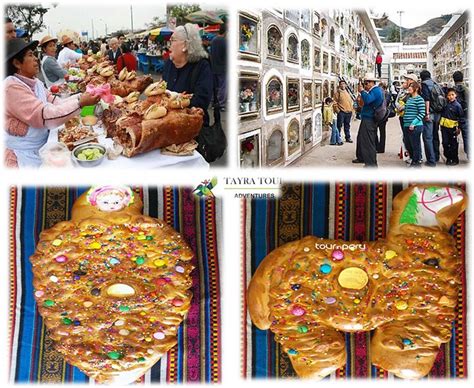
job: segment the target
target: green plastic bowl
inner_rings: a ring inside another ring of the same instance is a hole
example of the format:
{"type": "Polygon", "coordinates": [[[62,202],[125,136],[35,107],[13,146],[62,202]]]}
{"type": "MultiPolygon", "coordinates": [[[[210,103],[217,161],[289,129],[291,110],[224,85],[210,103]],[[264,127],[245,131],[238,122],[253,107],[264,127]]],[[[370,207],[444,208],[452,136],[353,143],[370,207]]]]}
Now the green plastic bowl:
{"type": "Polygon", "coordinates": [[[81,110],[81,117],[89,116],[94,115],[95,107],[95,105],[91,105],[93,106],[84,106],[81,110]]]}

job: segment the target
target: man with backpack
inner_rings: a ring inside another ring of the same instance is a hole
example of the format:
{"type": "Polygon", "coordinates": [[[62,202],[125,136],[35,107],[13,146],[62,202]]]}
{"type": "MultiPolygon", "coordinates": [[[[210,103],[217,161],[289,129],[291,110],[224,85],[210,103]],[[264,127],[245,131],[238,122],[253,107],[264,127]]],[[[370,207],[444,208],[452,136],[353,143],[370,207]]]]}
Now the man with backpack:
{"type": "Polygon", "coordinates": [[[361,121],[357,137],[356,150],[356,158],[351,162],[356,163],[365,163],[365,167],[377,167],[377,152],[376,148],[377,142],[377,127],[380,122],[385,119],[386,113],[386,106],[384,103],[384,94],[382,89],[376,84],[379,80],[371,74],[367,74],[364,80],[363,85],[359,84],[358,89],[359,93],[358,102],[362,105],[361,114],[361,121]]]}
{"type": "Polygon", "coordinates": [[[423,70],[420,72],[421,86],[421,95],[425,101],[426,113],[423,125],[423,140],[426,158],[427,159],[425,164],[430,167],[435,167],[440,157],[440,149],[439,124],[441,116],[441,113],[446,105],[447,101],[441,86],[432,80],[430,72],[427,70],[423,70]]]}
{"type": "Polygon", "coordinates": [[[460,104],[464,112],[464,117],[460,119],[459,123],[464,147],[464,151],[469,158],[468,129],[468,120],[469,116],[468,114],[469,96],[469,92],[468,88],[464,85],[463,80],[463,73],[460,71],[455,71],[453,74],[453,80],[455,84],[454,90],[455,89],[457,100],[460,104]]]}

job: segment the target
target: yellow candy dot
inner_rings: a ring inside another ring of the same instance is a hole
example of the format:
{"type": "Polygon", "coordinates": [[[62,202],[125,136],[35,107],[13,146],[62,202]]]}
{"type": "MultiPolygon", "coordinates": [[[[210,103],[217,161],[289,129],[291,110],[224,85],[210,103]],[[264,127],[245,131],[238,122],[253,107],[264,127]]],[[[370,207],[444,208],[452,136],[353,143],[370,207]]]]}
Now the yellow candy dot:
{"type": "Polygon", "coordinates": [[[156,321],[156,318],[151,318],[148,320],[152,323],[156,321]]]}
{"type": "Polygon", "coordinates": [[[450,304],[449,300],[446,296],[442,296],[439,300],[439,304],[444,305],[448,305],[450,304]]]}
{"type": "Polygon", "coordinates": [[[153,262],[156,267],[160,267],[165,265],[166,264],[165,260],[159,259],[158,259],[153,262]]]}
{"type": "Polygon", "coordinates": [[[101,244],[95,241],[96,242],[91,243],[88,247],[88,249],[99,249],[101,248],[101,244]]]}
{"type": "Polygon", "coordinates": [[[400,300],[396,302],[395,305],[398,310],[405,310],[409,307],[408,306],[407,302],[403,300],[400,300]]]}
{"type": "Polygon", "coordinates": [[[141,231],[140,230],[139,235],[144,235],[144,233],[145,232],[141,231]]]}
{"type": "Polygon", "coordinates": [[[147,313],[143,311],[141,312],[140,313],[141,316],[145,316],[146,314],[147,313]]]}
{"type": "Polygon", "coordinates": [[[53,246],[57,246],[56,247],[61,245],[62,244],[62,240],[58,239],[55,239],[52,243],[53,246]]]}
{"type": "Polygon", "coordinates": [[[355,289],[359,290],[363,288],[367,285],[368,281],[368,276],[366,272],[362,269],[355,267],[350,267],[345,269],[340,273],[338,277],[338,281],[341,287],[351,289],[355,289]]]}
{"type": "Polygon", "coordinates": [[[385,258],[389,260],[397,256],[397,253],[396,252],[392,250],[389,250],[385,252],[385,258]]]}
{"type": "Polygon", "coordinates": [[[148,337],[146,338],[145,339],[146,342],[151,342],[152,340],[152,338],[148,337]]]}
{"type": "Polygon", "coordinates": [[[137,235],[137,240],[146,240],[146,236],[144,235],[139,235],[138,237],[137,235]]]}
{"type": "Polygon", "coordinates": [[[355,300],[354,298],[354,303],[357,304],[358,304],[362,301],[361,300],[356,298],[355,300]]]}

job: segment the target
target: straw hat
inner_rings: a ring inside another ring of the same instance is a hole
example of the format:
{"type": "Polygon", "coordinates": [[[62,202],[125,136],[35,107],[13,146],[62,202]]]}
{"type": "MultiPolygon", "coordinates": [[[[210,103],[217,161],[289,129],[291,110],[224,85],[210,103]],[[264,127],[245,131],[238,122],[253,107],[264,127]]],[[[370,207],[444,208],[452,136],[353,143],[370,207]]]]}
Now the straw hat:
{"type": "Polygon", "coordinates": [[[44,46],[48,43],[52,41],[58,42],[58,39],[49,35],[46,35],[41,39],[39,44],[40,46],[44,46]]]}
{"type": "Polygon", "coordinates": [[[419,82],[418,76],[417,75],[412,73],[413,74],[404,74],[403,77],[407,79],[410,79],[414,81],[419,82]]]}
{"type": "Polygon", "coordinates": [[[364,81],[368,81],[377,82],[379,81],[379,78],[375,77],[372,73],[366,73],[364,79],[363,77],[364,81]]]}
{"type": "Polygon", "coordinates": [[[70,43],[73,43],[73,41],[69,36],[65,35],[63,37],[62,35],[61,42],[63,46],[65,46],[70,43]]]}

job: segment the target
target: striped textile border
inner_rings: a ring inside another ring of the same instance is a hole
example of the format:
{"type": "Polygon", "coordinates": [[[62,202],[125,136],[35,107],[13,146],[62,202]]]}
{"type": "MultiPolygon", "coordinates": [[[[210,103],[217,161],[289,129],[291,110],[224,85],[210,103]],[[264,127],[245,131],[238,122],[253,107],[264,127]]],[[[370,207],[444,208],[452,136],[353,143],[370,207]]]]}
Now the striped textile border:
{"type": "MultiPolygon", "coordinates": [[[[144,214],[162,218],[182,234],[195,253],[193,263],[196,268],[193,273],[193,300],[187,319],[179,328],[177,345],[145,374],[137,383],[217,383],[221,381],[221,349],[220,292],[218,242],[218,228],[220,224],[216,209],[216,199],[196,198],[188,188],[150,188],[134,188],[144,201],[144,214]]],[[[42,320],[37,311],[33,296],[31,266],[28,259],[33,252],[41,230],[51,227],[59,221],[70,219],[70,212],[75,199],[84,192],[86,188],[10,188],[10,315],[9,319],[10,383],[42,382],[47,383],[89,382],[89,378],[78,369],[64,362],[60,354],[55,351],[51,340],[47,337],[42,320]]]]}
{"type": "MultiPolygon", "coordinates": [[[[392,183],[372,183],[296,184],[283,186],[281,198],[274,200],[242,200],[242,287],[243,293],[242,328],[242,377],[247,378],[271,378],[278,377],[287,378],[295,375],[287,356],[275,342],[271,331],[262,331],[253,326],[247,312],[246,289],[253,273],[266,255],[280,245],[310,235],[328,238],[351,240],[374,240],[385,237],[387,231],[393,198],[408,185],[392,183]]],[[[458,300],[457,316],[453,326],[453,335],[450,342],[442,346],[432,370],[427,379],[444,377],[453,378],[463,378],[467,377],[466,343],[466,284],[465,269],[463,266],[463,281],[458,300]]],[[[347,362],[345,367],[339,369],[326,379],[346,379],[357,378],[382,379],[397,379],[395,376],[371,364],[370,345],[371,333],[351,333],[346,335],[347,362]]],[[[460,256],[465,260],[465,215],[463,214],[452,228],[460,256]]],[[[465,190],[465,184],[456,184],[465,190]]]]}

